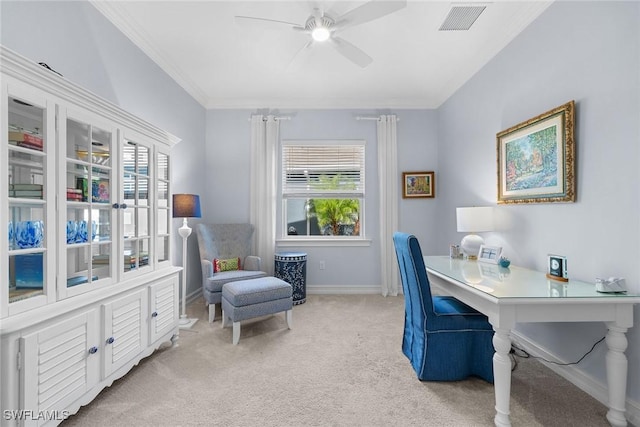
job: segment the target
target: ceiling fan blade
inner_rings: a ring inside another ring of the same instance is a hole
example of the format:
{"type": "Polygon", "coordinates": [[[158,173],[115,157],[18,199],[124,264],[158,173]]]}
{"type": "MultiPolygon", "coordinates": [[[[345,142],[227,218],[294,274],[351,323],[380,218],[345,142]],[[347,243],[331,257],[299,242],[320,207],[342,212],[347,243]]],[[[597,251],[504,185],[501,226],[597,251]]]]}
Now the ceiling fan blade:
{"type": "Polygon", "coordinates": [[[374,20],[397,11],[407,6],[407,0],[389,1],[378,1],[372,0],[344,14],[336,19],[336,29],[342,29],[361,24],[374,20]]]}
{"type": "Polygon", "coordinates": [[[241,25],[261,26],[267,28],[281,27],[282,25],[286,25],[291,27],[296,30],[304,30],[304,25],[300,25],[296,23],[289,22],[256,17],[242,16],[236,16],[234,17],[236,24],[241,25]]]}
{"type": "Polygon", "coordinates": [[[373,62],[373,59],[363,51],[352,44],[343,39],[335,36],[329,39],[330,44],[341,54],[348,59],[359,66],[365,68],[373,62]]]}
{"type": "Polygon", "coordinates": [[[302,48],[298,50],[289,63],[286,69],[287,73],[292,73],[297,71],[310,50],[311,47],[315,41],[312,39],[306,43],[302,48]]]}

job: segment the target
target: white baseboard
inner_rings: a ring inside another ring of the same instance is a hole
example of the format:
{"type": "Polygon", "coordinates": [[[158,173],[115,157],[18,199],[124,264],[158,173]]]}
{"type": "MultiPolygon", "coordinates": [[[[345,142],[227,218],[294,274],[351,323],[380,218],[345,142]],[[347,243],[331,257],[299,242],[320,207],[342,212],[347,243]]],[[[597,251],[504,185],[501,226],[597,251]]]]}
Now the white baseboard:
{"type": "MultiPolygon", "coordinates": [[[[606,406],[608,405],[608,396],[607,385],[600,382],[585,374],[574,366],[562,366],[540,360],[544,365],[576,386],[606,406]]],[[[542,347],[515,331],[512,331],[512,339],[517,346],[522,348],[534,356],[560,362],[554,355],[542,347]]],[[[626,404],[626,415],[628,422],[634,425],[640,426],[640,402],[633,401],[627,397],[626,404]]]]}
{"type": "Polygon", "coordinates": [[[353,295],[362,294],[360,295],[369,294],[381,294],[381,286],[356,286],[334,285],[308,285],[306,289],[307,294],[324,295],[353,295]]]}

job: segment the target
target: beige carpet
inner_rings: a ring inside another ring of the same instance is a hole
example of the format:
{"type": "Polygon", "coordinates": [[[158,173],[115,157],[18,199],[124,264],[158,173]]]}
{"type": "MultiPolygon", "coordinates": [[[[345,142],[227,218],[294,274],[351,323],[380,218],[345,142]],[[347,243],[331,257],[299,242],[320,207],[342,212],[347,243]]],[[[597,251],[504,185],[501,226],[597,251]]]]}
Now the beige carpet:
{"type": "MultiPolygon", "coordinates": [[[[219,318],[212,324],[207,323],[205,306],[200,300],[188,307],[188,316],[201,318],[192,330],[181,332],[178,348],[166,346],[143,361],[127,375],[102,392],[94,401],[62,424],[66,427],[79,426],[410,426],[492,426],[494,414],[493,386],[477,378],[451,383],[419,382],[401,350],[404,310],[402,297],[362,296],[325,296],[311,295],[305,304],[294,307],[293,329],[288,331],[283,314],[244,323],[239,345],[231,345],[231,328],[221,329],[219,318]]],[[[521,359],[512,381],[511,418],[513,426],[607,426],[605,407],[536,361],[521,359]]]]}

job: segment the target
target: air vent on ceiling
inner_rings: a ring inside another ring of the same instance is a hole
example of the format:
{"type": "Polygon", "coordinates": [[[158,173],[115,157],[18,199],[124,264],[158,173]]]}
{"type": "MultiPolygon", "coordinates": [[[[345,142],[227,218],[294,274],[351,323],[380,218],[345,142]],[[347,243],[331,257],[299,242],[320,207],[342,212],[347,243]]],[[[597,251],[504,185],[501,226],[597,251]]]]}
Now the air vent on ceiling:
{"type": "Polygon", "coordinates": [[[441,31],[465,30],[469,30],[470,28],[486,7],[486,5],[463,5],[457,6],[453,5],[447,16],[439,29],[441,31]]]}

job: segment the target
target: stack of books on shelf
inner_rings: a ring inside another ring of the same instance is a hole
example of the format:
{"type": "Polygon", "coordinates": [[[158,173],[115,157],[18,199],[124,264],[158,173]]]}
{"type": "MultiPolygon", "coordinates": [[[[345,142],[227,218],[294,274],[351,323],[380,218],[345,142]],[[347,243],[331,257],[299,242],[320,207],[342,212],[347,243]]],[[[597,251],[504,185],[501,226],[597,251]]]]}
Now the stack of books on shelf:
{"type": "Polygon", "coordinates": [[[38,199],[43,199],[43,184],[9,184],[9,197],[23,198],[38,199]]]}
{"type": "Polygon", "coordinates": [[[68,188],[66,189],[66,193],[67,201],[83,201],[83,192],[81,189],[73,188],[68,188]]]}
{"type": "MultiPolygon", "coordinates": [[[[125,253],[124,258],[124,270],[129,271],[136,268],[137,255],[133,254],[129,254],[125,253]]],[[[140,254],[140,260],[138,266],[143,266],[148,265],[148,253],[144,252],[140,254]]]]}
{"type": "Polygon", "coordinates": [[[27,132],[21,131],[9,131],[9,144],[34,149],[39,151],[43,151],[43,139],[39,136],[27,132]]]}
{"type": "Polygon", "coordinates": [[[101,254],[97,255],[94,255],[92,259],[93,265],[109,265],[110,263],[110,255],[108,254],[101,254]]]}

